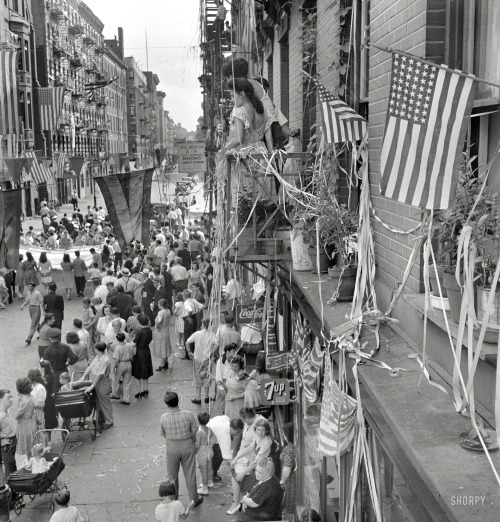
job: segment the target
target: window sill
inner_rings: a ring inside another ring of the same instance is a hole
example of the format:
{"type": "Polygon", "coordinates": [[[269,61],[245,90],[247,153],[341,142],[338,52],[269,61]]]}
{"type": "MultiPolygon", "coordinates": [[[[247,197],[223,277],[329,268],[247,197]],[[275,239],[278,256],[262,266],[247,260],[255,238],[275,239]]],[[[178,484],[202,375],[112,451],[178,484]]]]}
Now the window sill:
{"type": "MultiPolygon", "coordinates": [[[[403,296],[405,301],[417,311],[423,318],[425,311],[425,298],[424,294],[407,294],[403,296]]],[[[443,311],[435,309],[429,306],[427,313],[427,318],[444,331],[447,331],[445,318],[444,317],[443,311]]],[[[483,342],[480,357],[482,359],[491,362],[497,358],[498,346],[495,344],[483,342]]],[[[452,340],[456,341],[458,336],[458,325],[451,320],[450,312],[446,312],[452,340]]],[[[469,343],[467,334],[467,330],[464,331],[463,346],[469,348],[469,343]]],[[[474,353],[476,353],[478,340],[474,338],[472,340],[472,348],[474,353]]]]}

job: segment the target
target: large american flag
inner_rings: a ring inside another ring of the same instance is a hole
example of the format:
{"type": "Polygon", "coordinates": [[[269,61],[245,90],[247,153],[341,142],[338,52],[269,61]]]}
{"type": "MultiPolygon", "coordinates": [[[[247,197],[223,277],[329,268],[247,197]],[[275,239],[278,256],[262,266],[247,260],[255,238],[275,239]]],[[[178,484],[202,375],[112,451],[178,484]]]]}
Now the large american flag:
{"type": "Polygon", "coordinates": [[[325,363],[324,386],[321,409],[320,421],[318,433],[318,449],[320,454],[327,457],[335,457],[338,451],[341,454],[347,450],[354,438],[356,427],[356,400],[346,393],[341,391],[334,377],[329,354],[325,358],[325,363]]]}
{"type": "Polygon", "coordinates": [[[327,143],[355,142],[362,140],[366,132],[367,126],[367,121],[363,118],[343,101],[337,98],[329,91],[315,78],[311,77],[312,81],[317,85],[322,114],[324,125],[325,138],[327,143]]]}
{"type": "Polygon", "coordinates": [[[45,87],[38,89],[38,100],[40,111],[41,130],[56,130],[64,99],[65,87],[45,87]]]}
{"type": "Polygon", "coordinates": [[[64,176],[64,170],[67,159],[67,153],[65,152],[61,152],[57,157],[56,161],[55,162],[55,177],[58,178],[63,178],[64,176]]]}
{"type": "Polygon", "coordinates": [[[393,52],[392,76],[389,106],[380,160],[381,179],[380,186],[382,195],[417,207],[431,209],[447,209],[455,196],[456,180],[460,165],[465,135],[475,95],[475,82],[473,76],[441,66],[433,66],[414,57],[410,57],[393,52]]]}
{"type": "Polygon", "coordinates": [[[26,152],[26,157],[33,159],[31,166],[30,173],[31,178],[36,185],[40,185],[40,184],[45,182],[52,178],[52,174],[49,169],[43,162],[39,162],[36,157],[35,153],[32,151],[26,152]]]}
{"type": "Polygon", "coordinates": [[[19,51],[5,50],[0,50],[0,134],[19,134],[18,98],[17,75],[17,64],[19,51]]]}
{"type": "Polygon", "coordinates": [[[302,368],[302,377],[304,394],[308,402],[313,403],[317,401],[318,383],[318,378],[325,354],[325,352],[322,348],[318,338],[315,338],[313,347],[309,356],[302,368]]]}

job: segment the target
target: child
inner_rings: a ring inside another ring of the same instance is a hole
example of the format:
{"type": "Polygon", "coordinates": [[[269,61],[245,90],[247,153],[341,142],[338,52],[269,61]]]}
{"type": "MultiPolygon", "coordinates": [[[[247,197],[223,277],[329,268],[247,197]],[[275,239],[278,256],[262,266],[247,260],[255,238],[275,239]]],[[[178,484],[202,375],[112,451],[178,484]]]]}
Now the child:
{"type": "Polygon", "coordinates": [[[24,466],[25,469],[30,470],[34,474],[44,473],[50,469],[50,467],[46,460],[42,455],[51,449],[48,447],[44,447],[44,445],[40,443],[41,444],[35,444],[32,449],[32,456],[29,460],[24,466]]]}
{"type": "Polygon", "coordinates": [[[97,279],[100,281],[101,281],[101,272],[99,268],[99,266],[97,262],[94,262],[91,269],[90,270],[90,280],[97,279]]]}
{"type": "Polygon", "coordinates": [[[66,392],[71,391],[71,387],[70,380],[71,382],[70,376],[68,372],[62,372],[59,377],[59,381],[61,385],[60,392],[66,392]]]}
{"type": "Polygon", "coordinates": [[[174,311],[175,321],[175,331],[177,335],[177,346],[180,350],[183,346],[184,334],[184,322],[183,318],[184,314],[184,301],[182,293],[177,293],[175,301],[174,311]]]}
{"type": "Polygon", "coordinates": [[[185,510],[183,505],[179,500],[175,500],[176,494],[176,488],[174,482],[163,482],[159,488],[159,496],[165,499],[155,508],[155,520],[161,522],[179,522],[180,518],[186,519],[195,503],[192,499],[185,510]]]}
{"type": "Polygon", "coordinates": [[[260,351],[257,355],[256,360],[256,367],[250,374],[247,386],[245,390],[244,403],[244,407],[255,408],[260,406],[260,392],[261,380],[268,377],[266,370],[266,365],[265,360],[266,356],[264,351],[260,351]]]}
{"type": "Polygon", "coordinates": [[[69,506],[70,498],[70,491],[67,489],[63,489],[56,493],[54,499],[59,508],[51,517],[50,522],[64,522],[68,521],[77,522],[83,522],[83,518],[81,514],[78,509],[74,506],[69,506]]]}
{"type": "Polygon", "coordinates": [[[207,425],[210,420],[210,415],[206,412],[198,413],[198,419],[200,426],[196,436],[197,459],[200,469],[202,477],[202,483],[197,491],[201,495],[208,495],[208,488],[214,487],[213,478],[212,460],[213,456],[213,447],[217,440],[213,432],[207,425]]]}

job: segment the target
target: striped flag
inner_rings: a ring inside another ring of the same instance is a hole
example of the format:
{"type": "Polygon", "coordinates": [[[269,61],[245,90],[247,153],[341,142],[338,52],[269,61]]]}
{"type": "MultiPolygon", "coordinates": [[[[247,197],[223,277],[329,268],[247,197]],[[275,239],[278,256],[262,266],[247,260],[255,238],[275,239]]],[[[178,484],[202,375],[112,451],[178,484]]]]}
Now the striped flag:
{"type": "Polygon", "coordinates": [[[329,91],[315,78],[311,77],[312,81],[317,85],[318,89],[322,115],[323,119],[326,142],[331,143],[354,142],[362,140],[367,130],[367,121],[363,118],[343,101],[337,98],[329,91]]]}
{"type": "Polygon", "coordinates": [[[104,199],[116,237],[123,250],[132,240],[140,240],[147,248],[150,240],[150,221],[152,213],[151,200],[151,193],[152,179],[154,168],[95,178],[104,199]]]}
{"type": "Polygon", "coordinates": [[[38,95],[38,102],[40,110],[40,116],[41,130],[56,130],[64,99],[65,87],[45,87],[37,89],[38,95]]]}
{"type": "Polygon", "coordinates": [[[300,315],[298,315],[295,324],[295,329],[290,354],[290,364],[294,370],[295,380],[297,385],[301,385],[302,381],[300,375],[299,358],[301,356],[304,344],[304,330],[302,320],[300,315]]]}
{"type": "Polygon", "coordinates": [[[380,161],[381,180],[380,185],[382,195],[417,207],[431,209],[447,209],[454,198],[465,135],[476,91],[474,77],[442,66],[433,66],[418,59],[393,52],[391,92],[380,161]]]}
{"type": "Polygon", "coordinates": [[[5,50],[0,50],[0,134],[18,134],[20,131],[19,126],[18,103],[17,63],[19,51],[5,50]]]}
{"type": "Polygon", "coordinates": [[[45,182],[52,178],[52,174],[43,162],[39,162],[36,157],[35,152],[31,151],[26,152],[26,157],[33,159],[29,175],[30,173],[31,178],[36,185],[40,185],[40,184],[45,182]]]}
{"type": "Polygon", "coordinates": [[[319,440],[318,445],[319,453],[327,457],[334,457],[340,450],[340,455],[348,449],[355,436],[356,418],[356,400],[352,397],[341,391],[333,375],[330,358],[329,354],[325,358],[325,365],[324,386],[318,435],[319,440]]]}
{"type": "Polygon", "coordinates": [[[58,154],[55,164],[55,177],[58,178],[63,178],[64,176],[64,169],[67,159],[67,154],[66,152],[62,152],[58,154]]]}
{"type": "Polygon", "coordinates": [[[322,349],[318,338],[315,338],[314,344],[309,357],[303,366],[302,373],[303,388],[305,396],[308,402],[313,403],[317,401],[318,395],[318,377],[323,361],[325,353],[322,349]]]}

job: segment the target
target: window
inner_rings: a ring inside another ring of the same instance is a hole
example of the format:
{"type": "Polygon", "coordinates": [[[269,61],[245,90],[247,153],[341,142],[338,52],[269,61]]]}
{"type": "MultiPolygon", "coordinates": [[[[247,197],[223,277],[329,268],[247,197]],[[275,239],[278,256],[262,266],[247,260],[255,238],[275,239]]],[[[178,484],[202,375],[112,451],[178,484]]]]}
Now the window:
{"type": "Polygon", "coordinates": [[[29,44],[27,40],[25,40],[24,43],[24,54],[25,66],[25,70],[29,72],[30,70],[30,63],[29,48],[29,44]]]}
{"type": "Polygon", "coordinates": [[[27,108],[26,106],[27,112],[27,118],[26,118],[28,129],[33,129],[32,113],[31,102],[31,94],[29,91],[27,94],[27,108]]]}
{"type": "Polygon", "coordinates": [[[19,95],[19,102],[20,112],[19,110],[20,117],[22,124],[22,129],[27,129],[26,125],[25,100],[25,92],[20,90],[19,95]]]}
{"type": "Polygon", "coordinates": [[[19,12],[19,0],[13,0],[12,5],[12,9],[16,11],[17,12],[19,12]]]}
{"type": "Polygon", "coordinates": [[[274,83],[274,77],[273,79],[274,74],[273,59],[273,54],[271,54],[267,60],[267,79],[269,83],[269,89],[268,93],[272,100],[273,99],[274,83]]]}
{"type": "Polygon", "coordinates": [[[130,114],[131,116],[135,116],[135,107],[134,105],[130,105],[130,114]]]}
{"type": "Polygon", "coordinates": [[[280,109],[283,114],[288,118],[289,114],[289,57],[288,36],[280,41],[280,109]]]}

